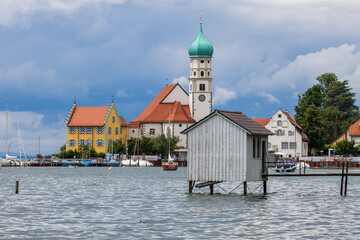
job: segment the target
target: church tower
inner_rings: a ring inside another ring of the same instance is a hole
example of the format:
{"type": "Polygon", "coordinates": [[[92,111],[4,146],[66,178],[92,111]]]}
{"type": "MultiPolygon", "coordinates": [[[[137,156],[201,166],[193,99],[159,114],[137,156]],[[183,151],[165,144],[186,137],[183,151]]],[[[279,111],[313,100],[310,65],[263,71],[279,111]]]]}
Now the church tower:
{"type": "Polygon", "coordinates": [[[188,51],[190,59],[190,66],[189,89],[189,103],[190,111],[191,115],[195,121],[198,121],[210,114],[212,111],[212,80],[211,63],[213,52],[213,47],[209,41],[205,38],[202,29],[202,23],[200,20],[200,31],[197,37],[189,47],[188,51]]]}

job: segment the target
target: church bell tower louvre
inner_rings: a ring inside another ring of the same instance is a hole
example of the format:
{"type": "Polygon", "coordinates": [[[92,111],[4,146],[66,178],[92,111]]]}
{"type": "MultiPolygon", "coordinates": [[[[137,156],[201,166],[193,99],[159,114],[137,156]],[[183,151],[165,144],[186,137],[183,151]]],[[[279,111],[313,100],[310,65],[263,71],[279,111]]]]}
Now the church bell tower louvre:
{"type": "Polygon", "coordinates": [[[213,47],[211,43],[206,39],[203,33],[202,26],[202,21],[200,21],[200,31],[197,37],[188,48],[188,52],[190,59],[190,66],[189,89],[189,103],[190,111],[191,115],[195,121],[198,121],[210,114],[212,111],[212,79],[211,64],[213,52],[213,47]]]}

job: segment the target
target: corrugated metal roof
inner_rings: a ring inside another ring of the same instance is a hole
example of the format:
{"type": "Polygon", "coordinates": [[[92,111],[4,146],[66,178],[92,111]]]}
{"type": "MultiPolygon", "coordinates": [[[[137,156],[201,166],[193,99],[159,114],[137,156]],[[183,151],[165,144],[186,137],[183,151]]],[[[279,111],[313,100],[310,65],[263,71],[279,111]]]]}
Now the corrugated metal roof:
{"type": "Polygon", "coordinates": [[[269,130],[259,124],[242,113],[241,112],[231,111],[215,110],[215,111],[195,124],[191,126],[180,133],[184,134],[186,133],[211,117],[215,114],[219,114],[231,121],[237,125],[243,128],[247,131],[252,134],[261,135],[273,135],[273,133],[269,130]]]}

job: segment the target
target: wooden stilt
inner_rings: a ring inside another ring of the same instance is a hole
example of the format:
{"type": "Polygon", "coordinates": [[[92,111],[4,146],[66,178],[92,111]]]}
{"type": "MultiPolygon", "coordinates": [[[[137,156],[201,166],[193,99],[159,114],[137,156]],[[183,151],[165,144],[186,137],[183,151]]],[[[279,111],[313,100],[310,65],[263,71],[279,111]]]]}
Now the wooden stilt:
{"type": "Polygon", "coordinates": [[[346,168],[345,183],[345,187],[344,194],[346,197],[347,193],[347,187],[348,177],[347,173],[348,175],[349,162],[346,162],[346,168]]]}
{"type": "Polygon", "coordinates": [[[243,191],[244,195],[247,195],[247,183],[245,180],[243,183],[243,188],[244,186],[243,191]]]}
{"type": "Polygon", "coordinates": [[[209,186],[210,188],[210,195],[213,195],[214,185],[215,184],[213,184],[209,186]]]}
{"type": "Polygon", "coordinates": [[[263,194],[266,195],[267,193],[267,181],[263,181],[263,194]]]}
{"type": "Polygon", "coordinates": [[[345,166],[343,161],[342,163],[342,171],[341,180],[340,195],[343,195],[343,188],[344,174],[344,168],[345,166]]]}
{"type": "Polygon", "coordinates": [[[19,181],[16,181],[16,188],[15,193],[18,194],[19,192],[19,181]]]}
{"type": "Polygon", "coordinates": [[[193,185],[193,181],[189,181],[189,193],[192,193],[193,185]]]}

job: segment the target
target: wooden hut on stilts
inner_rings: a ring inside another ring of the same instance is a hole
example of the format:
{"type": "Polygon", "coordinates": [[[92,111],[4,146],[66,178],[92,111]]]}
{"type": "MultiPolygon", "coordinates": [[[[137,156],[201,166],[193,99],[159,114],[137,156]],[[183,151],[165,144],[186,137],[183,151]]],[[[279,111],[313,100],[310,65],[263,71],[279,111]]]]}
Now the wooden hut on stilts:
{"type": "Polygon", "coordinates": [[[185,130],[181,133],[187,134],[188,158],[188,172],[187,176],[189,183],[189,193],[192,193],[194,187],[200,188],[209,186],[211,195],[214,190],[214,185],[223,182],[239,182],[243,184],[243,190],[245,196],[247,193],[247,183],[251,181],[263,181],[263,193],[266,194],[266,178],[267,167],[266,163],[267,157],[268,135],[272,135],[273,133],[240,112],[236,112],[216,110],[209,115],[185,130]]]}

